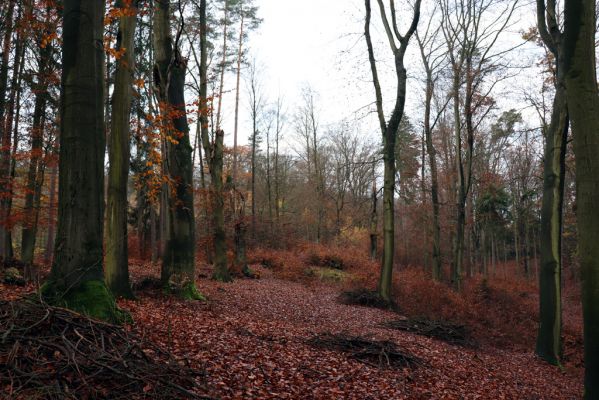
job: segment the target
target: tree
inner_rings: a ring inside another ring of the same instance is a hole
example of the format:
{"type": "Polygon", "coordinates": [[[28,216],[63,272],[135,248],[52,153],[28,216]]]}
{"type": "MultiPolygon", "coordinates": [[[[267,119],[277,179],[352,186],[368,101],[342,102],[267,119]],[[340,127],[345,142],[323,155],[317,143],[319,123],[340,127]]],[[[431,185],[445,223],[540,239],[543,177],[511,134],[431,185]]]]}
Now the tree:
{"type": "Polygon", "coordinates": [[[224,221],[224,200],[222,176],[223,172],[224,133],[218,125],[213,140],[211,140],[208,127],[208,117],[209,113],[207,89],[208,76],[207,71],[208,42],[207,37],[207,0],[200,0],[199,12],[200,16],[200,90],[199,102],[201,123],[201,138],[206,161],[209,167],[211,178],[212,211],[214,230],[213,242],[214,250],[214,268],[213,278],[217,280],[227,282],[232,280],[231,274],[227,265],[226,244],[224,221]]]}
{"type": "Polygon", "coordinates": [[[105,269],[107,285],[114,295],[129,298],[133,297],[129,283],[127,237],[127,186],[129,170],[130,146],[130,121],[131,113],[133,72],[135,68],[134,35],[136,27],[138,0],[131,2],[120,0],[114,5],[119,20],[116,47],[115,51],[118,55],[116,62],[115,80],[112,103],[109,156],[108,190],[106,224],[105,269]]]}
{"type": "Polygon", "coordinates": [[[58,226],[55,249],[55,258],[49,278],[42,289],[43,297],[53,303],[63,305],[98,318],[115,321],[119,319],[114,300],[104,283],[103,264],[103,214],[104,202],[103,195],[104,171],[103,164],[105,147],[104,130],[104,77],[103,73],[104,49],[97,43],[102,43],[103,29],[104,1],[65,0],[63,12],[62,74],[61,95],[60,165],[58,226]]]}
{"type": "Polygon", "coordinates": [[[164,143],[163,166],[167,182],[164,211],[164,249],[161,279],[164,285],[180,297],[188,299],[202,299],[203,297],[195,288],[195,230],[193,181],[192,150],[190,143],[184,93],[185,84],[186,62],[179,51],[179,41],[184,21],[180,2],[178,3],[181,16],[181,24],[174,41],[171,35],[170,16],[170,0],[157,0],[154,16],[154,48],[155,52],[154,81],[161,108],[161,114],[165,138],[164,143]]]}
{"type": "Polygon", "coordinates": [[[302,102],[296,111],[295,120],[295,128],[301,139],[305,145],[305,158],[307,166],[308,180],[308,184],[314,191],[315,196],[314,199],[316,211],[315,223],[316,227],[315,239],[318,244],[323,240],[326,215],[325,200],[325,179],[324,166],[325,160],[322,154],[322,150],[320,134],[320,124],[317,103],[318,93],[309,85],[302,88],[301,93],[301,98],[302,102]]]}
{"type": "Polygon", "coordinates": [[[245,0],[238,0],[238,4],[235,11],[239,16],[240,22],[237,59],[236,76],[236,95],[235,106],[234,129],[233,159],[232,176],[235,185],[237,182],[237,147],[238,131],[239,109],[240,89],[241,71],[242,63],[244,60],[244,43],[247,39],[247,35],[248,31],[257,29],[262,20],[257,17],[257,6],[253,5],[253,0],[247,1],[247,6],[245,0]]]}
{"type": "Polygon", "coordinates": [[[376,106],[378,119],[383,139],[384,178],[383,197],[383,258],[378,290],[379,295],[387,301],[391,300],[392,275],[394,260],[394,243],[395,237],[394,222],[395,162],[395,150],[398,131],[403,115],[405,105],[407,73],[404,63],[404,59],[410,39],[417,27],[420,15],[420,0],[416,0],[411,23],[405,35],[401,35],[398,28],[394,1],[390,0],[391,24],[389,21],[382,0],[377,0],[380,9],[381,17],[389,44],[394,57],[395,72],[397,81],[397,92],[394,107],[390,119],[386,121],[383,106],[382,94],[370,32],[371,16],[371,0],[365,0],[366,11],[365,30],[365,35],[376,98],[376,106]]]}
{"type": "Polygon", "coordinates": [[[12,185],[9,179],[10,166],[11,140],[11,129],[5,127],[4,121],[6,110],[6,96],[8,85],[8,77],[10,52],[13,35],[13,20],[15,5],[15,0],[9,0],[5,17],[4,35],[2,43],[2,52],[0,60],[0,183],[2,187],[0,199],[0,259],[8,260],[13,257],[12,248],[11,229],[8,222],[8,217],[10,213],[10,209],[9,205],[12,195],[11,187],[12,185]]]}
{"type": "MultiPolygon", "coordinates": [[[[247,83],[247,87],[249,104],[250,116],[252,123],[252,133],[250,137],[251,155],[251,179],[250,183],[251,199],[252,235],[255,239],[256,223],[256,157],[258,149],[258,145],[261,139],[260,134],[262,133],[259,126],[264,113],[265,99],[263,92],[262,82],[260,80],[260,75],[261,69],[257,64],[255,58],[251,64],[248,72],[247,83]]],[[[234,149],[234,163],[236,163],[236,155],[234,149]]]]}
{"type": "Polygon", "coordinates": [[[431,198],[433,215],[432,222],[433,235],[432,258],[432,275],[434,280],[440,280],[442,276],[442,258],[441,251],[440,214],[438,172],[436,152],[433,142],[433,130],[446,106],[443,106],[433,121],[431,115],[436,83],[439,77],[440,71],[446,58],[446,54],[436,54],[435,51],[437,47],[435,40],[439,30],[433,29],[435,33],[430,32],[431,23],[433,19],[432,15],[422,38],[416,31],[416,37],[420,50],[421,58],[424,66],[426,83],[425,95],[423,127],[424,139],[428,156],[431,180],[431,198]]]}
{"type": "Polygon", "coordinates": [[[571,119],[576,163],[578,246],[581,274],[584,334],[585,388],[584,399],[599,399],[599,248],[596,241],[599,233],[599,165],[599,95],[597,85],[595,51],[595,40],[596,6],[594,0],[565,0],[564,29],[562,49],[568,108],[571,119]]]}
{"type": "Polygon", "coordinates": [[[562,49],[563,34],[560,29],[556,13],[556,2],[549,0],[545,6],[545,0],[537,0],[537,27],[541,40],[553,56],[555,69],[555,90],[550,125],[544,129],[545,139],[542,206],[541,213],[540,249],[539,318],[539,326],[535,351],[540,357],[553,364],[558,364],[561,356],[561,305],[562,233],[564,184],[565,176],[565,160],[569,122],[562,49]]]}
{"type": "Polygon", "coordinates": [[[466,219],[466,206],[473,181],[473,166],[475,138],[475,133],[481,122],[491,109],[493,104],[490,94],[495,84],[486,89],[483,85],[489,75],[497,72],[501,56],[507,50],[492,51],[500,36],[508,26],[518,2],[497,3],[493,0],[476,0],[458,1],[442,0],[441,5],[443,17],[441,28],[446,41],[451,71],[451,93],[453,104],[453,113],[456,185],[455,191],[456,217],[451,278],[454,289],[461,290],[466,219]],[[503,8],[494,11],[499,15],[485,24],[485,18],[492,15],[493,7],[498,5],[503,8]]]}

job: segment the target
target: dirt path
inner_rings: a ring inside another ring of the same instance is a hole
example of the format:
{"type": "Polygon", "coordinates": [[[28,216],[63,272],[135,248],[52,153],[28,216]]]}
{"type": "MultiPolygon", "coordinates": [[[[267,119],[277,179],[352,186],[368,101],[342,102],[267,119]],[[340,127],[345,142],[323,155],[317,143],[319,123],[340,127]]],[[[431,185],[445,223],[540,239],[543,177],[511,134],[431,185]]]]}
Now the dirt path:
{"type": "Polygon", "coordinates": [[[199,289],[209,297],[209,303],[183,302],[144,293],[137,302],[121,302],[121,306],[130,310],[137,324],[137,329],[174,352],[205,368],[209,384],[214,390],[215,397],[227,399],[460,399],[575,399],[581,397],[582,379],[579,371],[561,371],[537,360],[534,354],[505,351],[490,348],[466,349],[412,334],[385,329],[378,326],[381,322],[396,318],[395,314],[385,311],[339,304],[336,300],[338,290],[324,285],[312,286],[274,279],[264,271],[261,280],[238,280],[230,284],[221,284],[205,280],[198,282],[199,289]],[[316,349],[304,343],[313,335],[322,332],[345,333],[394,342],[403,350],[422,361],[416,368],[379,369],[348,358],[343,353],[316,349]]]}

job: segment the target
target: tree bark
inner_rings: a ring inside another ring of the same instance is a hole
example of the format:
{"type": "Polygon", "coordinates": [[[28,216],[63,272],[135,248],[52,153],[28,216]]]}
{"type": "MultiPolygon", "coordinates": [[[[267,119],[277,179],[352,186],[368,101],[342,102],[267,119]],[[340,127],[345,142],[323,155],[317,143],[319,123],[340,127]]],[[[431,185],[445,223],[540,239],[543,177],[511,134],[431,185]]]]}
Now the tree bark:
{"type": "Polygon", "coordinates": [[[58,228],[55,249],[55,257],[48,282],[42,287],[42,294],[47,300],[102,319],[115,321],[119,318],[114,300],[104,283],[103,262],[104,155],[105,151],[104,108],[104,67],[103,32],[104,0],[63,0],[63,22],[60,153],[58,228]]]}
{"type": "Polygon", "coordinates": [[[186,62],[181,56],[178,46],[179,32],[174,42],[170,32],[170,0],[159,0],[154,15],[154,44],[155,56],[154,75],[166,128],[163,162],[165,172],[168,182],[165,199],[164,216],[164,250],[161,277],[163,284],[176,295],[188,299],[203,299],[195,287],[195,231],[193,177],[193,168],[191,158],[192,148],[190,143],[184,94],[185,84],[186,62]]]}
{"type": "MultiPolygon", "coordinates": [[[[244,22],[244,14],[242,9],[241,16],[238,49],[236,80],[236,95],[235,106],[234,129],[233,159],[232,175],[234,184],[237,185],[237,178],[238,158],[237,149],[238,133],[239,111],[241,68],[243,49],[244,22]]],[[[243,1],[240,1],[240,7],[243,8],[243,1]]]]}
{"type": "Polygon", "coordinates": [[[37,81],[35,88],[36,95],[34,105],[34,109],[31,133],[31,157],[27,177],[25,202],[24,211],[24,222],[21,240],[21,259],[26,264],[32,264],[34,260],[34,254],[37,232],[37,226],[39,213],[39,209],[34,207],[34,198],[36,194],[41,191],[41,187],[35,183],[37,183],[44,167],[42,164],[42,152],[44,128],[46,119],[45,115],[48,93],[48,72],[52,49],[50,45],[42,46],[39,44],[40,57],[37,81]]]}
{"type": "Polygon", "coordinates": [[[8,204],[12,195],[11,187],[11,183],[9,178],[11,145],[11,129],[5,127],[6,97],[8,82],[9,58],[12,40],[13,30],[13,20],[15,5],[15,0],[10,0],[7,10],[5,27],[2,50],[2,58],[0,61],[0,138],[1,142],[0,147],[0,187],[2,187],[0,194],[0,260],[7,260],[12,258],[12,250],[11,229],[8,223],[9,212],[8,209],[8,204]]]}
{"type": "Polygon", "coordinates": [[[48,213],[48,226],[46,242],[46,246],[44,256],[44,263],[47,264],[51,263],[53,259],[53,253],[55,238],[56,199],[57,170],[56,166],[51,167],[50,180],[49,194],[48,213]]]}
{"type": "Polygon", "coordinates": [[[561,337],[562,324],[561,317],[561,285],[562,251],[561,247],[563,202],[565,174],[565,160],[569,120],[564,73],[561,55],[562,35],[557,28],[557,21],[551,11],[556,9],[551,2],[551,9],[547,10],[543,0],[538,0],[537,5],[538,30],[543,41],[555,57],[556,77],[556,92],[554,98],[550,125],[546,128],[544,158],[543,193],[541,213],[540,242],[540,254],[541,262],[539,278],[539,326],[535,353],[553,365],[559,365],[562,350],[561,337]]]}
{"type": "Polygon", "coordinates": [[[203,110],[201,135],[206,161],[209,167],[211,178],[214,233],[213,237],[214,255],[214,268],[213,279],[226,282],[231,281],[232,277],[227,265],[226,248],[226,239],[224,225],[224,201],[222,175],[223,171],[223,148],[224,132],[217,127],[215,134],[214,143],[210,141],[208,126],[207,69],[208,44],[207,37],[207,0],[200,0],[200,42],[201,50],[200,73],[200,106],[203,110]]]}
{"type": "MultiPolygon", "coordinates": [[[[110,136],[107,209],[106,223],[105,269],[107,285],[114,295],[127,298],[133,297],[129,280],[128,253],[127,212],[128,208],[127,191],[130,151],[130,124],[132,100],[132,81],[135,68],[134,37],[136,26],[138,1],[133,1],[125,5],[125,1],[118,1],[116,7],[122,9],[118,24],[118,29],[116,47],[116,51],[124,51],[123,55],[116,61],[115,81],[112,102],[112,108],[110,136]]],[[[138,235],[143,236],[141,230],[138,235]]],[[[140,248],[140,253],[144,251],[140,248]]]]}
{"type": "Polygon", "coordinates": [[[383,140],[384,177],[383,198],[383,258],[378,288],[379,295],[386,301],[391,301],[391,293],[394,258],[395,223],[394,200],[396,167],[395,158],[395,148],[398,130],[403,115],[405,103],[407,74],[404,64],[404,58],[410,38],[416,29],[420,15],[420,0],[416,0],[412,22],[405,36],[399,34],[397,27],[394,6],[391,2],[392,24],[393,30],[391,29],[382,0],[377,0],[385,29],[394,58],[397,83],[397,91],[393,111],[388,123],[384,116],[382,96],[370,33],[371,11],[370,0],[365,0],[366,11],[365,28],[365,35],[376,97],[377,112],[383,140]],[[400,44],[398,48],[396,44],[397,39],[400,44]]]}
{"type": "Polygon", "coordinates": [[[599,110],[599,97],[595,65],[595,2],[591,0],[566,0],[563,48],[564,69],[568,108],[571,119],[576,163],[578,246],[581,274],[584,333],[585,383],[584,399],[599,399],[599,248],[596,241],[599,234],[599,212],[597,206],[599,202],[599,110]]]}

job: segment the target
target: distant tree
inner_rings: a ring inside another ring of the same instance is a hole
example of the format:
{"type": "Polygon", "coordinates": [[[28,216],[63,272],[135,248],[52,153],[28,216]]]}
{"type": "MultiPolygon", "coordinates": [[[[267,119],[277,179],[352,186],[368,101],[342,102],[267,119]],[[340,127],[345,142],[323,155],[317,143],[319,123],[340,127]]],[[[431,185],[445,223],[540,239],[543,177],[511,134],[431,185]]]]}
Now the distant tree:
{"type": "Polygon", "coordinates": [[[442,113],[444,112],[446,104],[442,106],[435,117],[432,116],[433,103],[436,84],[439,79],[441,71],[446,59],[446,54],[443,53],[439,54],[438,45],[436,41],[439,30],[431,27],[434,15],[434,12],[429,19],[429,23],[426,27],[423,34],[416,33],[416,37],[420,50],[421,57],[425,72],[425,95],[423,123],[423,131],[429,165],[431,182],[431,201],[433,214],[432,219],[433,242],[432,249],[432,273],[433,279],[440,281],[442,273],[441,238],[440,219],[439,182],[436,150],[433,143],[433,131],[442,113]]]}
{"type": "MultiPolygon", "coordinates": [[[[250,115],[252,126],[252,130],[249,139],[251,151],[250,180],[251,204],[252,230],[252,236],[255,236],[256,224],[256,158],[262,133],[260,125],[264,117],[266,102],[263,85],[261,78],[262,71],[255,58],[250,65],[247,78],[247,89],[250,115]]],[[[234,151],[234,163],[236,163],[236,154],[234,151]]]]}
{"type": "Polygon", "coordinates": [[[258,7],[255,5],[253,0],[238,0],[237,7],[233,10],[238,16],[240,25],[239,29],[238,46],[236,68],[236,96],[235,105],[234,128],[233,160],[232,175],[234,184],[237,184],[237,147],[238,133],[239,111],[240,89],[241,71],[245,56],[244,45],[248,37],[248,32],[252,31],[258,28],[262,21],[257,15],[258,7]]]}
{"type": "Polygon", "coordinates": [[[451,278],[454,289],[460,290],[462,281],[466,219],[466,208],[473,181],[473,169],[475,133],[481,122],[491,109],[494,103],[490,95],[494,85],[486,89],[484,84],[490,75],[497,73],[501,56],[506,50],[493,50],[512,18],[518,2],[498,3],[493,0],[471,0],[465,1],[441,0],[442,21],[441,28],[446,42],[451,70],[451,92],[453,107],[453,118],[456,184],[455,192],[456,216],[451,278]]]}

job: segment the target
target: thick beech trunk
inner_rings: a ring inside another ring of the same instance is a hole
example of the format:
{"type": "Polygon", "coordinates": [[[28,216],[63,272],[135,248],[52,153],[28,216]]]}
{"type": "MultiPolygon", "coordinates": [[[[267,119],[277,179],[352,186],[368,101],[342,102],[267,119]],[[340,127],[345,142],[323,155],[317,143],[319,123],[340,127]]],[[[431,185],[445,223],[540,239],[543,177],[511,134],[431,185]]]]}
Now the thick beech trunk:
{"type": "Polygon", "coordinates": [[[105,141],[104,118],[104,83],[103,66],[104,62],[103,35],[104,0],[64,0],[63,25],[60,150],[58,227],[55,250],[55,258],[49,279],[42,289],[43,296],[50,301],[102,319],[118,320],[119,316],[112,296],[105,286],[103,270],[103,198],[105,141]]]}

